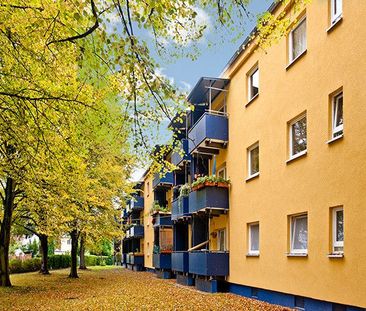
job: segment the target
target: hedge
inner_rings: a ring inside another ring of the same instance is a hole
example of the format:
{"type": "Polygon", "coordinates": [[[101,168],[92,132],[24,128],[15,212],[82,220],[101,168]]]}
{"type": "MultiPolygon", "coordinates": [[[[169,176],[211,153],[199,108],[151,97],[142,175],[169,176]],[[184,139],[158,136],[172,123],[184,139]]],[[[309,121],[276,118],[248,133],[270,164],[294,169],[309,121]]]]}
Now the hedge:
{"type": "Polygon", "coordinates": [[[51,270],[58,269],[67,268],[71,266],[71,256],[69,255],[52,255],[48,257],[48,261],[49,269],[51,270]]]}
{"type": "MultiPolygon", "coordinates": [[[[41,258],[38,257],[30,259],[23,260],[17,259],[13,259],[9,261],[9,269],[10,273],[17,273],[32,272],[37,271],[41,269],[41,258]]],[[[71,266],[71,255],[52,255],[48,257],[49,270],[68,268],[71,266]]],[[[113,265],[113,256],[100,256],[90,255],[85,257],[86,266],[98,266],[113,265]]]]}
{"type": "Polygon", "coordinates": [[[86,266],[98,266],[113,265],[113,256],[105,256],[87,255],[89,256],[85,256],[85,262],[86,266]]]}
{"type": "Polygon", "coordinates": [[[23,260],[17,259],[13,259],[9,261],[9,269],[10,273],[20,273],[37,271],[41,269],[41,258],[32,258],[21,261],[23,260]]]}

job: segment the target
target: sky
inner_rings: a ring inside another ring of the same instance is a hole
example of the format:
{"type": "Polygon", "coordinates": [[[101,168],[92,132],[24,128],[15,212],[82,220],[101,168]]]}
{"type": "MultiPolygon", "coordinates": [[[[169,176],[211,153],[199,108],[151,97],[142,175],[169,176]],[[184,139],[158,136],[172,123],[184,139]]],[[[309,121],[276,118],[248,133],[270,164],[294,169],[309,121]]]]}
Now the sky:
{"type": "MultiPolygon", "coordinates": [[[[228,62],[256,25],[257,15],[267,10],[273,1],[271,0],[252,0],[248,8],[253,18],[244,20],[244,25],[243,36],[234,41],[233,40],[238,33],[225,31],[225,39],[223,43],[222,35],[219,39],[214,28],[210,26],[213,22],[212,17],[200,10],[198,17],[209,25],[206,30],[203,37],[198,46],[200,51],[199,56],[194,60],[187,58],[178,58],[173,61],[167,61],[167,59],[161,58],[156,55],[158,64],[160,65],[160,73],[172,81],[177,87],[186,92],[189,93],[200,78],[204,76],[211,77],[219,77],[228,62]],[[213,47],[208,47],[208,42],[212,43],[213,47]]],[[[140,180],[146,168],[137,168],[131,177],[133,181],[140,180]]],[[[153,47],[152,36],[150,36],[151,45],[153,47]]],[[[191,48],[187,45],[187,49],[191,48]]]]}

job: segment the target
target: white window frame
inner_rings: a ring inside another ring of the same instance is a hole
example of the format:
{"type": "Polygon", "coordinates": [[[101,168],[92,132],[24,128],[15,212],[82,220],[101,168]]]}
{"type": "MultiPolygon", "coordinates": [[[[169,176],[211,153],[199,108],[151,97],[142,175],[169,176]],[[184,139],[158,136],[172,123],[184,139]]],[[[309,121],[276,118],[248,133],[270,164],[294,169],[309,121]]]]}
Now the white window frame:
{"type": "Polygon", "coordinates": [[[253,67],[247,75],[248,85],[248,102],[249,102],[255,98],[255,97],[259,95],[259,68],[257,64],[255,67],[253,67]],[[252,93],[252,77],[257,71],[258,73],[258,93],[254,95],[252,93]]]}
{"type": "Polygon", "coordinates": [[[343,5],[342,0],[330,0],[331,2],[330,6],[331,14],[331,24],[335,24],[338,20],[342,18],[343,9],[343,5]],[[336,12],[335,13],[335,8],[338,8],[338,11],[336,12]]]}
{"type": "MultiPolygon", "coordinates": [[[[338,101],[341,97],[343,101],[343,91],[340,91],[332,97],[332,138],[335,138],[339,136],[343,136],[343,124],[336,126],[336,121],[338,106],[338,101]],[[337,136],[335,135],[342,131],[342,134],[337,136]]],[[[342,117],[343,119],[343,114],[342,117]]]]}
{"type": "Polygon", "coordinates": [[[290,253],[293,254],[307,254],[308,252],[308,240],[309,232],[307,232],[307,248],[305,249],[296,249],[293,247],[294,243],[294,236],[295,230],[294,226],[295,222],[294,220],[300,218],[306,218],[307,220],[307,225],[308,223],[308,215],[309,214],[306,213],[302,214],[294,215],[290,216],[290,253]]]}
{"type": "Polygon", "coordinates": [[[344,241],[336,241],[337,233],[337,213],[338,211],[342,211],[343,213],[343,236],[344,234],[344,210],[342,205],[341,207],[339,207],[333,208],[332,213],[332,252],[336,254],[343,254],[344,250],[344,241]],[[339,247],[342,247],[343,250],[342,251],[336,250],[335,249],[339,247]]]}
{"type": "MultiPolygon", "coordinates": [[[[258,172],[257,172],[253,174],[252,175],[251,170],[252,158],[251,151],[258,147],[259,150],[259,141],[247,149],[247,156],[248,162],[247,160],[248,170],[248,178],[251,178],[259,175],[260,171],[260,165],[258,172]]],[[[259,151],[258,152],[258,163],[259,161],[259,151]]]]}
{"type": "Polygon", "coordinates": [[[250,255],[254,255],[258,256],[260,253],[260,227],[259,222],[254,222],[256,223],[252,223],[248,224],[248,254],[250,255]],[[252,250],[252,243],[251,239],[252,235],[251,234],[252,226],[257,226],[258,224],[258,250],[252,250]]]}
{"type": "Polygon", "coordinates": [[[227,177],[226,172],[226,167],[224,167],[220,168],[217,172],[217,176],[219,177],[221,172],[225,172],[223,173],[224,177],[222,178],[226,179],[227,178],[226,175],[227,177]]]}
{"type": "Polygon", "coordinates": [[[220,245],[221,235],[225,236],[224,237],[224,250],[222,251],[226,251],[227,250],[226,243],[226,230],[224,227],[223,229],[219,229],[217,232],[217,250],[220,251],[220,245]]]}
{"type": "MultiPolygon", "coordinates": [[[[292,126],[299,121],[304,118],[306,118],[306,127],[307,125],[307,114],[305,113],[301,114],[301,115],[290,122],[288,127],[289,133],[289,155],[290,159],[296,158],[306,153],[307,153],[308,141],[308,139],[306,143],[306,149],[295,154],[292,152],[294,152],[293,147],[293,141],[292,126]]],[[[306,140],[308,135],[307,134],[307,129],[306,132],[306,140]]]]}
{"type": "Polygon", "coordinates": [[[296,60],[298,58],[307,50],[307,26],[306,24],[305,39],[305,49],[299,55],[294,58],[293,55],[293,34],[296,29],[304,22],[306,23],[306,15],[304,15],[299,21],[296,25],[291,31],[289,35],[289,40],[288,45],[289,51],[288,49],[289,59],[289,64],[290,64],[296,60]]]}

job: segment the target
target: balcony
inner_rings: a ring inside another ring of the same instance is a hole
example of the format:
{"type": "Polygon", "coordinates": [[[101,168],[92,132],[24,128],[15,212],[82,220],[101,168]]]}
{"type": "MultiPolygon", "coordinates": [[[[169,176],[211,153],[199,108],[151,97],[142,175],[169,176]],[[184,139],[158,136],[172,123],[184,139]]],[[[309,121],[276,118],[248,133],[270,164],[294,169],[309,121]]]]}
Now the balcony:
{"type": "Polygon", "coordinates": [[[152,185],[154,189],[158,187],[170,187],[173,185],[174,181],[173,173],[172,172],[168,172],[164,175],[166,176],[161,177],[159,173],[155,173],[152,185]]]}
{"type": "Polygon", "coordinates": [[[227,276],[229,273],[229,252],[222,252],[200,251],[194,251],[189,253],[189,273],[204,276],[210,276],[214,277],[221,276],[227,276]]]}
{"type": "Polygon", "coordinates": [[[187,197],[178,197],[177,199],[172,202],[172,212],[171,217],[173,221],[183,217],[189,215],[189,198],[187,197]]]}
{"type": "Polygon", "coordinates": [[[153,266],[158,269],[171,269],[171,253],[154,253],[153,256],[153,266]]]}
{"type": "Polygon", "coordinates": [[[128,237],[131,238],[143,238],[144,236],[144,227],[141,225],[133,225],[128,231],[128,237]]]}
{"type": "Polygon", "coordinates": [[[126,262],[127,264],[136,265],[144,265],[144,255],[142,254],[126,254],[126,262]]]}
{"type": "Polygon", "coordinates": [[[172,226],[172,222],[171,213],[158,212],[154,214],[153,215],[153,227],[170,226],[172,226]]]}
{"type": "Polygon", "coordinates": [[[171,268],[173,271],[184,272],[188,272],[189,262],[189,255],[188,251],[176,251],[172,253],[171,262],[171,268]]]}
{"type": "Polygon", "coordinates": [[[205,112],[199,120],[195,124],[190,130],[188,134],[189,140],[189,145],[188,150],[190,154],[194,153],[213,154],[218,154],[220,149],[225,148],[228,141],[228,118],[226,114],[212,113],[205,112]]]}
{"type": "Polygon", "coordinates": [[[194,213],[208,209],[212,210],[216,210],[219,212],[226,212],[229,208],[229,201],[228,188],[216,187],[218,186],[211,187],[207,186],[197,191],[192,191],[189,195],[189,212],[190,214],[194,213]]]}
{"type": "Polygon", "coordinates": [[[140,196],[134,195],[132,199],[130,201],[130,210],[133,211],[139,211],[144,209],[144,198],[140,196]]]}
{"type": "Polygon", "coordinates": [[[175,165],[176,166],[180,166],[184,161],[188,161],[190,160],[190,156],[188,152],[188,140],[186,139],[182,139],[181,142],[181,147],[183,151],[183,157],[181,153],[175,152],[172,154],[171,159],[171,163],[175,165]]]}

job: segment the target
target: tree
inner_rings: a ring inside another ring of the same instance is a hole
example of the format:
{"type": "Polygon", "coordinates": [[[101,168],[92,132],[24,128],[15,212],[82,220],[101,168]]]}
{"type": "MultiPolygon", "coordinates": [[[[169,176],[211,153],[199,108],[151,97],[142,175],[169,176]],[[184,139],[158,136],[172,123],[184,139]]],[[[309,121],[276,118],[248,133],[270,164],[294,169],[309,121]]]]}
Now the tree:
{"type": "MultiPolygon", "coordinates": [[[[140,34],[145,30],[153,33],[156,48],[161,54],[164,49],[162,41],[169,40],[173,56],[177,56],[190,43],[194,44],[201,37],[206,26],[196,20],[198,8],[202,8],[216,15],[218,24],[231,27],[238,18],[248,16],[247,0],[236,0],[232,2],[212,0],[174,0],[147,1],[111,0],[95,1],[14,0],[0,5],[0,111],[0,173],[2,206],[1,211],[0,244],[0,286],[10,286],[8,267],[8,258],[10,235],[14,212],[39,180],[35,168],[47,162],[46,168],[60,165],[66,176],[58,175],[59,191],[65,194],[68,208],[65,217],[70,219],[69,229],[76,238],[84,223],[77,218],[86,214],[97,219],[100,202],[90,202],[85,194],[90,192],[97,182],[90,174],[86,186],[81,179],[94,171],[86,162],[93,159],[91,153],[82,154],[86,149],[77,150],[78,144],[72,134],[79,116],[88,112],[103,109],[100,105],[108,93],[110,101],[120,105],[121,127],[133,142],[136,153],[147,156],[152,139],[145,130],[161,123],[164,118],[171,119],[175,112],[185,107],[184,94],[180,94],[169,81],[156,72],[157,64],[153,58],[148,45],[140,34]],[[111,31],[111,18],[118,17],[121,27],[118,32],[116,27],[111,31]],[[71,151],[79,156],[67,161],[62,161],[71,151]],[[53,144],[50,139],[56,136],[58,144],[53,144]],[[68,189],[64,186],[66,181],[73,185],[68,189]]],[[[267,29],[273,18],[263,18],[262,29],[267,29]]],[[[283,25],[287,19],[281,18],[275,26],[283,25]]],[[[128,145],[128,140],[121,142],[123,147],[128,145]]],[[[295,0],[302,3],[307,0],[295,0]]]]}

